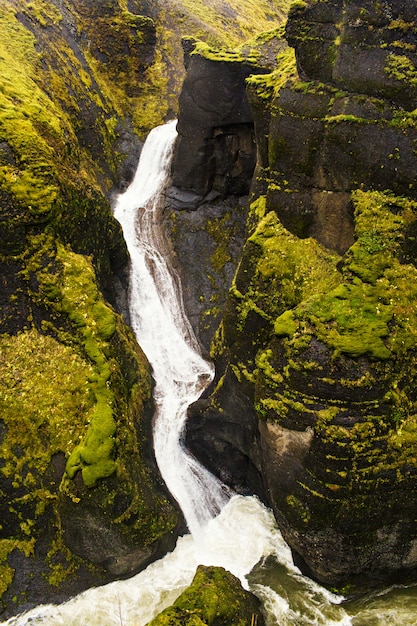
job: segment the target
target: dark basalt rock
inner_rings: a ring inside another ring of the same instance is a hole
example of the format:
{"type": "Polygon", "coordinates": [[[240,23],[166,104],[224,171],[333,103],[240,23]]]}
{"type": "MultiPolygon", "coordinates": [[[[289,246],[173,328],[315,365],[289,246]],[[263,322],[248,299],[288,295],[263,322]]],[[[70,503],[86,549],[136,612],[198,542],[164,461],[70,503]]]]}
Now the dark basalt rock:
{"type": "Polygon", "coordinates": [[[211,341],[221,318],[222,309],[240,257],[246,232],[247,197],[210,200],[211,193],[195,211],[196,194],[170,188],[166,200],[165,220],[169,238],[175,252],[174,263],[181,277],[184,306],[189,320],[207,356],[209,355],[211,341]],[[189,210],[184,210],[185,206],[189,206],[189,210]]]}
{"type": "Polygon", "coordinates": [[[315,1],[294,3],[289,15],[286,32],[289,44],[295,48],[300,78],[330,83],[353,92],[391,99],[407,107],[412,107],[416,97],[416,86],[409,80],[416,64],[415,4],[412,0],[376,2],[372,0],[362,3],[334,0],[330,2],[319,2],[315,1]]]}
{"type": "Polygon", "coordinates": [[[415,579],[417,534],[415,498],[417,490],[415,459],[417,454],[415,373],[415,341],[417,324],[414,238],[416,233],[415,145],[417,128],[415,121],[416,71],[415,2],[311,2],[294,3],[286,29],[289,43],[295,47],[299,75],[274,94],[272,77],[249,82],[249,98],[253,112],[258,152],[248,223],[249,235],[212,348],[217,377],[208,395],[192,407],[186,434],[187,445],[217,474],[240,491],[257,491],[272,507],[283,534],[310,575],[332,586],[377,584],[398,579],[415,579]]]}
{"type": "Polygon", "coordinates": [[[189,409],[185,435],[186,444],[193,454],[215,475],[232,488],[235,492],[247,495],[255,493],[265,500],[265,496],[261,472],[261,459],[259,453],[259,433],[256,424],[256,415],[252,402],[241,391],[234,376],[229,373],[224,376],[220,389],[209,399],[202,399],[193,404],[189,409]],[[221,413],[216,408],[216,404],[222,407],[221,413]]]}
{"type": "MultiPolygon", "coordinates": [[[[187,192],[194,193],[196,204],[213,190],[223,197],[230,195],[243,195],[247,194],[255,163],[256,151],[253,134],[253,120],[245,89],[245,80],[250,74],[267,71],[268,69],[255,66],[244,58],[228,57],[220,53],[196,52],[196,42],[187,38],[184,42],[186,75],[179,101],[180,114],[177,128],[179,135],[176,145],[172,169],[173,186],[187,192]]],[[[189,206],[187,201],[184,208],[189,206]]]]}

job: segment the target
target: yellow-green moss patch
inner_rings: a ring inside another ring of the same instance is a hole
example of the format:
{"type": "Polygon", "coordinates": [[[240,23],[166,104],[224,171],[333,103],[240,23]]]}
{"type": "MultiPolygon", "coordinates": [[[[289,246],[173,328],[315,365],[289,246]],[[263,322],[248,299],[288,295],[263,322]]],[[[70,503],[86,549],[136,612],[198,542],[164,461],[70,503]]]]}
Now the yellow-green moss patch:
{"type": "Polygon", "coordinates": [[[93,367],[72,348],[33,329],[14,336],[0,335],[0,411],[2,419],[6,427],[6,435],[2,444],[1,455],[5,463],[1,470],[3,474],[11,479],[16,488],[24,484],[31,489],[30,478],[32,474],[42,474],[46,469],[53,454],[60,451],[69,453],[83,428],[86,414],[94,400],[86,382],[93,374],[93,367]]]}

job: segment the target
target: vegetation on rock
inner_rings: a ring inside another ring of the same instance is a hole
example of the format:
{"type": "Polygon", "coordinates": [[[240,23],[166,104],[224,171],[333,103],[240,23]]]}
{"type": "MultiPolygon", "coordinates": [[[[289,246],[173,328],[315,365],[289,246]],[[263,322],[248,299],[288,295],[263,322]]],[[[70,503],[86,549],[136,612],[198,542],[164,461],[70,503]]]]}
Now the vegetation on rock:
{"type": "Polygon", "coordinates": [[[287,38],[296,50],[298,77],[294,70],[292,51],[283,51],[281,71],[249,78],[249,96],[254,118],[258,152],[248,223],[249,234],[211,350],[216,366],[216,378],[210,397],[192,407],[186,438],[195,453],[235,487],[259,489],[259,474],[285,537],[319,579],[335,586],[368,576],[371,583],[415,570],[415,498],[416,486],[415,391],[416,362],[414,352],[417,331],[415,277],[416,192],[412,174],[416,168],[414,146],[416,137],[414,93],[415,33],[409,23],[413,3],[369,3],[363,12],[359,3],[295,2],[286,28],[287,38]],[[227,450],[226,472],[216,463],[214,450],[227,450]]]}
{"type": "Polygon", "coordinates": [[[255,624],[262,626],[264,620],[259,608],[259,602],[251,593],[244,590],[237,578],[222,568],[199,566],[193,581],[189,587],[182,593],[172,606],[168,608],[150,622],[149,626],[179,625],[198,626],[208,625],[227,626],[231,624],[238,626],[248,626],[255,624]]]}
{"type": "Polygon", "coordinates": [[[117,310],[116,278],[123,283],[128,257],[119,225],[113,219],[108,198],[111,190],[129,180],[146,132],[176,112],[179,86],[183,76],[181,36],[190,33],[217,45],[238,44],[264,27],[275,27],[276,11],[287,2],[246,3],[225,14],[220,29],[214,22],[216,8],[202,3],[161,3],[79,0],[73,2],[8,0],[0,6],[0,266],[2,277],[0,320],[1,373],[0,378],[0,502],[1,516],[0,539],[1,596],[6,615],[17,611],[20,605],[63,599],[85,587],[134,572],[173,544],[180,517],[161,487],[150,448],[151,381],[148,363],[117,310]],[[98,528],[106,528],[106,540],[99,538],[98,528]]]}

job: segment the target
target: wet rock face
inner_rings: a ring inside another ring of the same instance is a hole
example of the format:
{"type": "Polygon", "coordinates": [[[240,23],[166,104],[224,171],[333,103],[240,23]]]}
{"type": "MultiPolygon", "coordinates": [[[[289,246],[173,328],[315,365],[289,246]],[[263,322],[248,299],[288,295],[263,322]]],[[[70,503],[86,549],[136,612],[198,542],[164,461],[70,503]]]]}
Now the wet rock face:
{"type": "Polygon", "coordinates": [[[208,399],[201,399],[192,405],[189,410],[185,434],[187,447],[210,471],[236,492],[246,495],[256,494],[265,501],[265,492],[261,472],[261,457],[259,453],[259,433],[256,424],[256,414],[252,403],[242,391],[234,376],[229,373],[224,378],[220,388],[208,399]],[[222,407],[220,414],[217,406],[222,407]]]}
{"type": "Polygon", "coordinates": [[[173,187],[192,194],[195,207],[210,191],[212,196],[245,195],[248,191],[256,160],[256,149],[253,132],[253,119],[246,92],[245,80],[249,75],[268,71],[265,66],[259,66],[246,60],[244,56],[222,54],[208,49],[198,50],[196,42],[189,39],[184,41],[185,61],[187,72],[179,100],[180,114],[177,128],[179,135],[175,150],[172,169],[173,187]]]}

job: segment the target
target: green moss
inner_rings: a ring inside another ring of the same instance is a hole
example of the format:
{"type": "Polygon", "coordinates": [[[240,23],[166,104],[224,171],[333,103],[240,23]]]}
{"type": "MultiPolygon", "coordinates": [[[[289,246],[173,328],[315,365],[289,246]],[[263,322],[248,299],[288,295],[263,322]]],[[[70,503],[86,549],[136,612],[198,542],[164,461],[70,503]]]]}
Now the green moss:
{"type": "Polygon", "coordinates": [[[304,0],[294,0],[291,4],[291,5],[290,9],[292,13],[296,11],[302,10],[306,9],[308,5],[307,4],[304,0]]]}
{"type": "Polygon", "coordinates": [[[51,3],[44,0],[38,0],[35,2],[28,2],[23,10],[29,18],[35,19],[44,27],[59,24],[62,19],[62,13],[53,5],[51,3]]]}
{"type": "Polygon", "coordinates": [[[64,543],[62,533],[60,528],[58,528],[45,559],[46,566],[44,575],[46,579],[51,586],[56,588],[60,586],[71,577],[76,574],[81,563],[81,559],[72,553],[64,543]]]}
{"type": "MultiPolygon", "coordinates": [[[[286,48],[286,43],[284,37],[284,28],[282,24],[278,27],[261,33],[234,48],[218,47],[213,47],[206,42],[193,40],[194,46],[192,54],[198,54],[210,60],[221,62],[228,62],[245,63],[251,65],[258,66],[263,64],[263,48],[273,41],[277,49],[286,48]],[[277,45],[281,42],[281,46],[277,45]]],[[[278,53],[277,58],[277,64],[281,66],[282,60],[287,58],[285,54],[278,53]]],[[[255,79],[254,75],[247,80],[255,79]]]]}
{"type": "Polygon", "coordinates": [[[213,239],[216,245],[215,251],[213,253],[210,258],[211,264],[214,270],[218,274],[224,274],[224,269],[226,264],[231,261],[231,256],[228,247],[229,241],[235,225],[231,220],[231,214],[227,213],[219,219],[214,219],[208,220],[204,228],[213,239]]]}
{"type": "Polygon", "coordinates": [[[291,310],[284,312],[280,317],[278,317],[274,324],[274,333],[278,336],[283,336],[292,337],[297,329],[297,325],[294,319],[293,314],[291,310]]]}
{"type": "Polygon", "coordinates": [[[297,334],[298,329],[316,336],[337,353],[344,353],[354,357],[366,355],[376,359],[388,359],[394,354],[403,353],[412,346],[416,336],[415,325],[417,321],[414,305],[405,304],[414,302],[417,294],[414,289],[416,269],[412,266],[402,265],[396,258],[406,225],[415,219],[415,206],[411,200],[395,197],[377,192],[371,193],[356,191],[354,195],[357,241],[350,249],[345,260],[344,275],[348,280],[326,293],[313,294],[291,313],[286,313],[284,318],[276,322],[277,334],[297,334]],[[399,321],[398,313],[405,305],[410,311],[410,316],[399,321]]]}
{"type": "Polygon", "coordinates": [[[403,18],[400,18],[393,20],[389,23],[387,28],[391,30],[399,30],[404,32],[405,33],[415,28],[415,22],[406,22],[403,18]]]}
{"type": "Polygon", "coordinates": [[[199,566],[192,583],[181,595],[174,604],[149,623],[149,626],[176,625],[185,624],[189,626],[211,625],[222,626],[249,626],[257,623],[260,615],[256,600],[249,592],[244,591],[239,582],[234,576],[222,568],[199,566]]]}
{"type": "Polygon", "coordinates": [[[0,539],[0,598],[3,596],[13,581],[15,571],[7,562],[8,555],[15,550],[18,550],[27,557],[33,555],[34,547],[34,541],[33,540],[0,539]]]}
{"type": "Polygon", "coordinates": [[[252,75],[247,80],[248,85],[254,90],[257,96],[262,100],[270,100],[278,94],[280,90],[289,80],[294,79],[297,75],[294,48],[287,48],[278,54],[276,59],[277,69],[270,74],[252,75]]]}
{"type": "Polygon", "coordinates": [[[219,62],[225,61],[228,62],[235,62],[239,63],[246,62],[252,62],[256,65],[257,59],[252,57],[251,59],[243,57],[239,51],[222,48],[214,48],[206,43],[201,41],[196,43],[192,54],[200,55],[209,60],[219,62]]]}
{"type": "Polygon", "coordinates": [[[70,346],[65,346],[54,339],[40,334],[35,329],[10,337],[4,335],[0,336],[1,353],[0,402],[2,418],[7,430],[2,449],[2,457],[4,465],[1,471],[18,487],[23,484],[29,471],[36,475],[45,473],[52,455],[60,451],[68,454],[84,427],[85,413],[91,408],[93,401],[90,390],[84,383],[93,374],[93,366],[84,359],[70,346]]]}
{"type": "Polygon", "coordinates": [[[311,514],[308,510],[306,506],[296,497],[293,495],[289,495],[286,500],[288,505],[296,511],[296,515],[302,519],[305,524],[309,522],[311,518],[311,514]]]}
{"type": "Polygon", "coordinates": [[[45,476],[50,467],[51,459],[59,453],[68,454],[78,442],[84,430],[85,418],[94,401],[86,382],[93,372],[93,368],[73,347],[64,345],[51,337],[45,336],[33,329],[10,337],[3,334],[0,338],[0,411],[5,428],[1,449],[2,471],[3,480],[9,481],[15,491],[15,497],[10,494],[10,517],[15,520],[14,540],[1,540],[0,545],[0,559],[4,575],[1,579],[5,586],[1,590],[0,596],[12,580],[12,572],[6,561],[7,555],[2,551],[22,550],[27,558],[33,556],[37,523],[57,497],[57,485],[50,484],[45,476]]]}
{"type": "Polygon", "coordinates": [[[362,118],[349,114],[340,114],[338,115],[327,116],[323,119],[329,124],[335,124],[339,123],[346,122],[358,125],[376,124],[375,120],[365,119],[367,118],[362,118]]]}
{"type": "Polygon", "coordinates": [[[109,387],[110,369],[106,354],[106,344],[116,330],[116,314],[104,303],[99,292],[92,266],[84,257],[77,255],[59,245],[57,259],[62,264],[63,270],[60,298],[60,306],[78,332],[87,355],[95,367],[95,373],[91,378],[91,388],[96,401],[89,418],[90,426],[86,436],[82,442],[72,453],[67,463],[67,474],[72,479],[78,469],[82,469],[84,483],[88,486],[94,486],[98,479],[107,477],[115,471],[116,467],[114,460],[114,436],[116,428],[112,409],[114,395],[109,387]]]}
{"type": "Polygon", "coordinates": [[[308,298],[320,290],[326,291],[338,281],[339,275],[335,267],[337,261],[339,257],[325,249],[312,239],[299,240],[282,226],[274,212],[269,212],[259,223],[258,227],[248,241],[258,247],[260,252],[259,259],[256,264],[255,279],[260,286],[265,286],[267,291],[260,291],[258,295],[253,291],[254,299],[260,300],[267,305],[264,310],[270,315],[279,310],[283,311],[294,306],[302,300],[308,298]]]}
{"type": "MultiPolygon", "coordinates": [[[[329,290],[340,281],[340,275],[336,268],[339,256],[328,251],[312,239],[300,240],[285,229],[273,212],[265,214],[265,198],[259,198],[250,208],[249,223],[259,222],[245,245],[241,262],[231,287],[223,321],[212,345],[212,356],[221,360],[227,357],[237,378],[243,382],[253,384],[260,372],[269,377],[270,385],[275,386],[279,381],[280,373],[274,371],[267,353],[262,353],[271,336],[277,318],[317,292],[329,290]]],[[[292,320],[289,312],[279,321],[286,326],[285,333],[290,334],[296,329],[297,323],[292,320]]]]}
{"type": "Polygon", "coordinates": [[[38,128],[48,124],[51,133],[57,134],[61,132],[59,112],[38,86],[33,78],[39,66],[39,56],[35,50],[35,39],[18,21],[12,8],[4,5],[0,9],[0,29],[2,33],[0,48],[2,79],[2,87],[0,91],[0,134],[2,141],[7,141],[15,158],[11,162],[0,165],[0,184],[15,200],[18,205],[27,206],[27,213],[20,218],[28,222],[44,219],[50,210],[57,195],[57,175],[53,160],[53,150],[39,133],[38,128]]]}
{"type": "Polygon", "coordinates": [[[282,374],[274,369],[271,364],[272,350],[268,349],[259,354],[257,360],[256,364],[259,372],[260,372],[269,379],[271,385],[277,386],[283,382],[283,378],[282,374]]]}
{"type": "Polygon", "coordinates": [[[417,70],[411,59],[407,56],[403,55],[390,54],[387,60],[387,64],[385,68],[386,73],[392,78],[400,82],[405,83],[413,87],[417,87],[417,70]]]}

